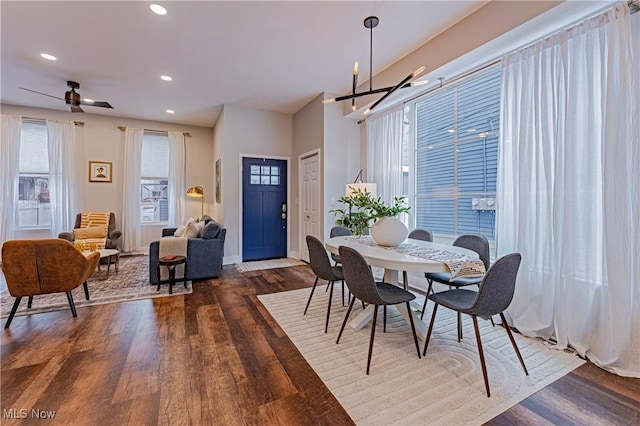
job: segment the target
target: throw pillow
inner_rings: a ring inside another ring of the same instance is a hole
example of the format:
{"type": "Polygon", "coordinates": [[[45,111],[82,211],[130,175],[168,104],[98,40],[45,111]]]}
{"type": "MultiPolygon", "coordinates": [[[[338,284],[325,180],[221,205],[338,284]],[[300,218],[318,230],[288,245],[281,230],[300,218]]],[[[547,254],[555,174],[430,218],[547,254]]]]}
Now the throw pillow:
{"type": "Polygon", "coordinates": [[[199,237],[201,231],[204,227],[204,222],[200,222],[196,223],[194,222],[190,222],[187,226],[186,233],[185,237],[190,238],[195,238],[199,237]]]}
{"type": "Polygon", "coordinates": [[[210,220],[204,227],[201,233],[201,238],[204,239],[213,239],[217,237],[219,233],[221,228],[220,224],[219,224],[213,220],[210,220]]]}
{"type": "Polygon", "coordinates": [[[182,233],[183,234],[185,229],[185,225],[180,225],[176,230],[174,233],[174,237],[182,237],[182,233]]]}
{"type": "Polygon", "coordinates": [[[103,238],[107,237],[107,230],[108,228],[106,224],[101,226],[90,227],[84,228],[77,228],[73,230],[75,240],[76,239],[103,238]]]}

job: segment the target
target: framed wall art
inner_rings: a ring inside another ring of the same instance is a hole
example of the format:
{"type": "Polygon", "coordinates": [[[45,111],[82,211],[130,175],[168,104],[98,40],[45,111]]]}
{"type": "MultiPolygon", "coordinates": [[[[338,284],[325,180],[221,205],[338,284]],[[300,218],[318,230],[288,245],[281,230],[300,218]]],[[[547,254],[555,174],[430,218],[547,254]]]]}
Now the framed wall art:
{"type": "Polygon", "coordinates": [[[112,182],[112,163],[110,162],[89,161],[89,182],[112,182]]]}

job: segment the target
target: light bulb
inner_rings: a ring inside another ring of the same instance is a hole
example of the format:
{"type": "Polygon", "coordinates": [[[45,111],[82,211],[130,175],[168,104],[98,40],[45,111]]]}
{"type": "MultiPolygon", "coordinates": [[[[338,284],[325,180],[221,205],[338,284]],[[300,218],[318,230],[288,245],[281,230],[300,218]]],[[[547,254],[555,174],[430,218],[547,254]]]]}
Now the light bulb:
{"type": "Polygon", "coordinates": [[[357,61],[354,63],[353,74],[356,75],[358,74],[358,63],[357,61]]]}

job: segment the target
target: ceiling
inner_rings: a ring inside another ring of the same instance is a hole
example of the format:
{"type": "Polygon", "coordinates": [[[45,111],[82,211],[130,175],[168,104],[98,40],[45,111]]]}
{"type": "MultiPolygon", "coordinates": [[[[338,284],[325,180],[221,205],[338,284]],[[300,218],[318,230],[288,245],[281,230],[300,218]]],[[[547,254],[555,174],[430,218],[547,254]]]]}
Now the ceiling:
{"type": "Polygon", "coordinates": [[[380,24],[373,32],[373,75],[378,73],[484,5],[488,1],[295,1],[214,1],[159,1],[169,12],[161,17],[149,11],[150,1],[93,2],[89,1],[0,1],[1,22],[0,102],[9,104],[69,111],[63,101],[18,89],[22,87],[63,98],[67,80],[80,82],[80,95],[99,101],[108,101],[115,110],[86,106],[84,111],[91,113],[213,127],[223,105],[228,104],[294,114],[322,92],[343,94],[351,90],[351,74],[354,60],[360,63],[359,85],[369,79],[369,30],[363,26],[363,19],[370,15],[379,16],[380,24]],[[57,61],[48,61],[38,56],[44,52],[56,55],[57,61]],[[173,76],[171,83],[160,80],[162,74],[173,76]]]}

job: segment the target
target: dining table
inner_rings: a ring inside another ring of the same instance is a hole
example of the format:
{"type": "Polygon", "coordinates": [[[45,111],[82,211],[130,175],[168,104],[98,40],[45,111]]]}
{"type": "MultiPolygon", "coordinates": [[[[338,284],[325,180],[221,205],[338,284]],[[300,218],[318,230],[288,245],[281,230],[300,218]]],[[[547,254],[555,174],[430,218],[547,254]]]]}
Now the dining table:
{"type": "MultiPolygon", "coordinates": [[[[387,247],[371,243],[371,237],[365,236],[341,236],[331,238],[325,241],[325,246],[330,253],[339,254],[339,246],[346,246],[358,251],[365,259],[370,266],[384,269],[383,282],[402,286],[398,278],[401,271],[426,273],[431,272],[450,272],[449,268],[446,263],[425,257],[412,255],[404,253],[394,247],[387,247]]],[[[472,259],[479,259],[479,255],[474,251],[460,247],[414,239],[406,239],[404,243],[428,249],[432,249],[464,255],[472,259]]],[[[400,313],[407,323],[409,323],[409,315],[413,316],[417,335],[424,341],[427,331],[427,326],[425,322],[421,321],[415,311],[422,310],[422,305],[414,301],[410,304],[412,309],[408,310],[404,304],[394,306],[400,313]]],[[[369,305],[348,323],[353,329],[358,330],[370,322],[373,316],[373,306],[369,305]]]]}

